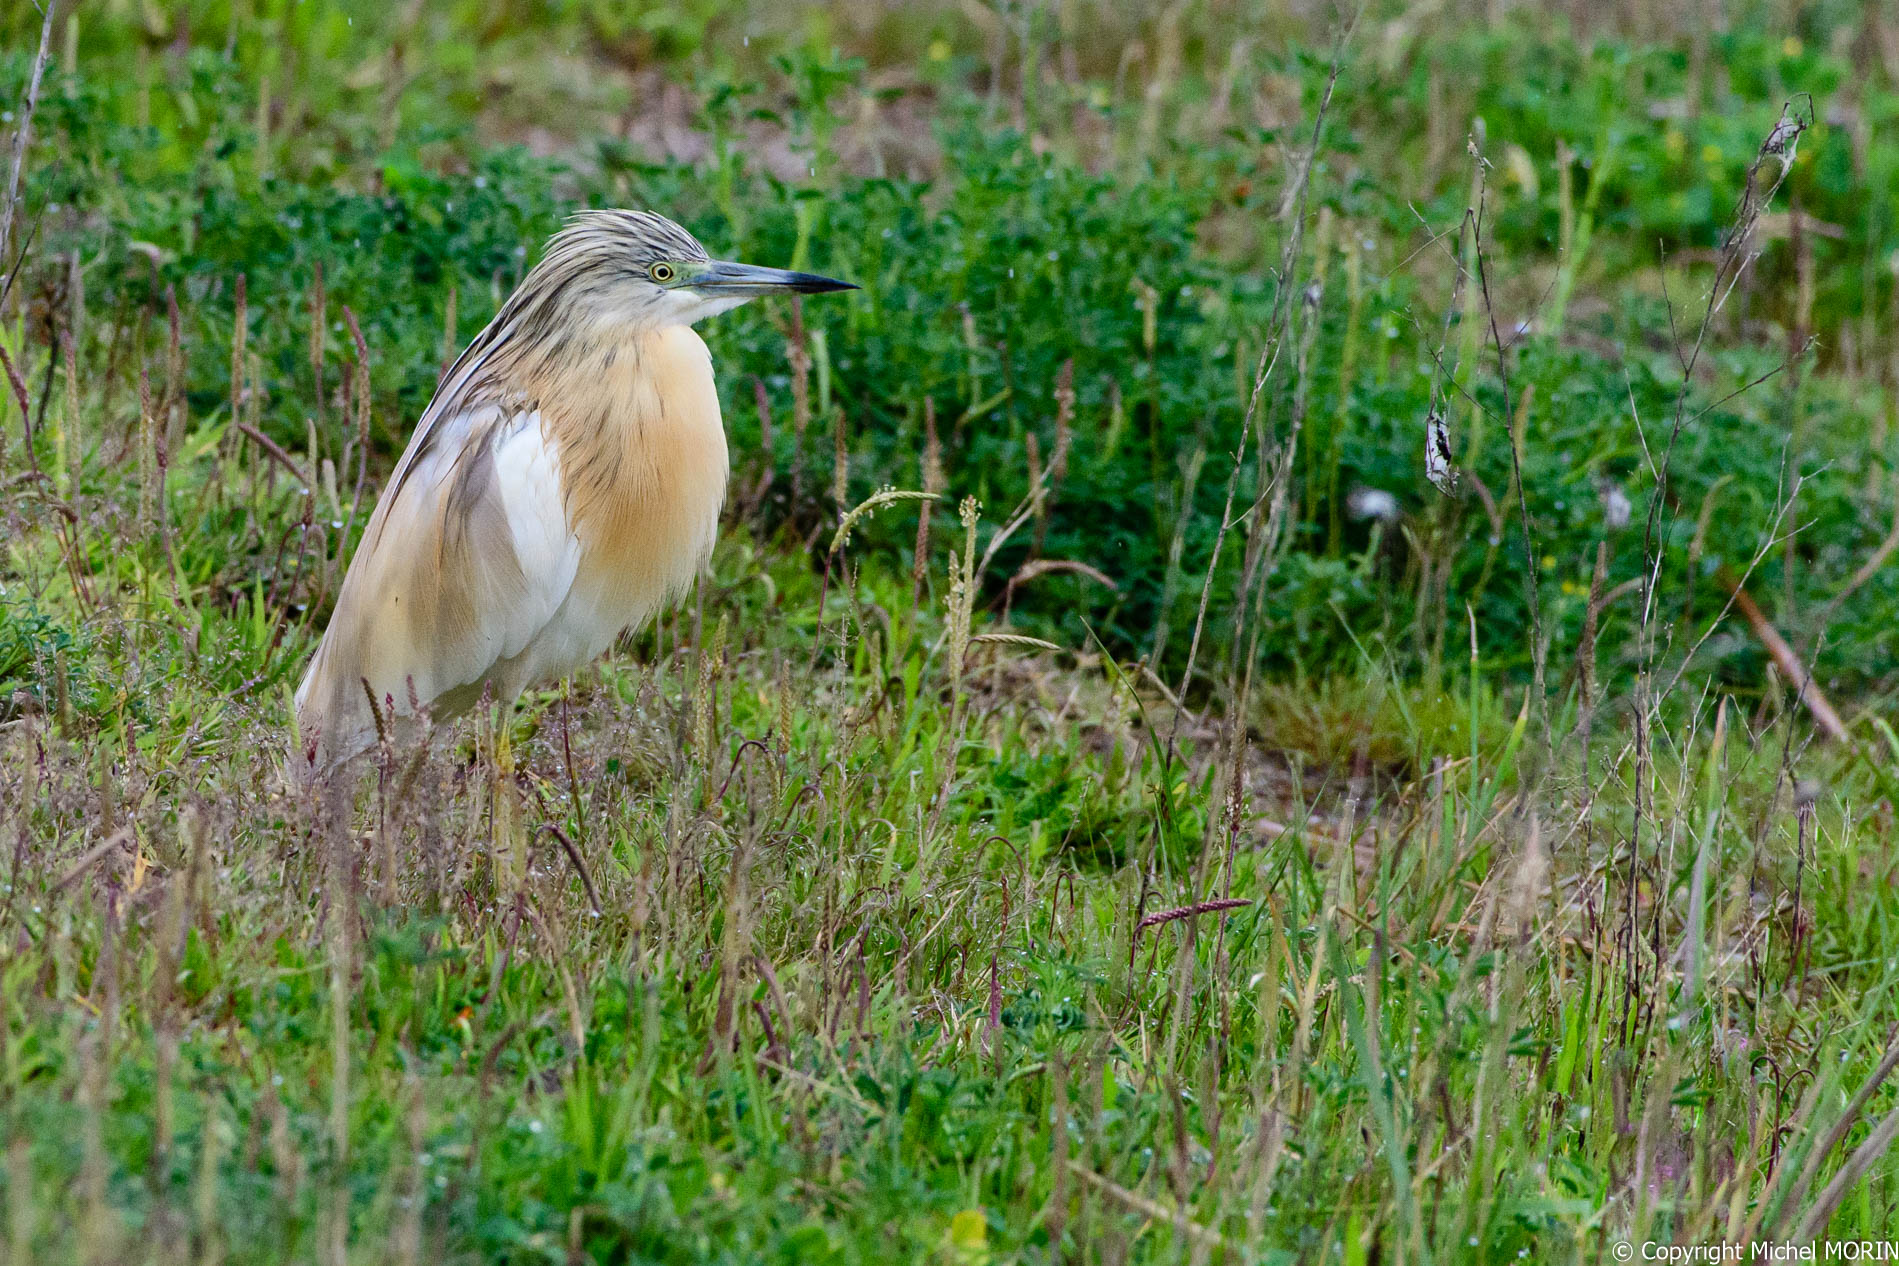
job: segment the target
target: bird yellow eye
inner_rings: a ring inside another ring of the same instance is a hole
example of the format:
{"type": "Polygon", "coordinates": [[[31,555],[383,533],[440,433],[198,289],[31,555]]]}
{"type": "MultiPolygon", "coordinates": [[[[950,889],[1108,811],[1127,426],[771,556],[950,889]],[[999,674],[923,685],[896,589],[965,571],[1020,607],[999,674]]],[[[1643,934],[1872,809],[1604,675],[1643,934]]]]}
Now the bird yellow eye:
{"type": "Polygon", "coordinates": [[[649,267],[649,274],[653,281],[664,284],[674,279],[676,270],[669,263],[661,262],[656,262],[649,267]]]}

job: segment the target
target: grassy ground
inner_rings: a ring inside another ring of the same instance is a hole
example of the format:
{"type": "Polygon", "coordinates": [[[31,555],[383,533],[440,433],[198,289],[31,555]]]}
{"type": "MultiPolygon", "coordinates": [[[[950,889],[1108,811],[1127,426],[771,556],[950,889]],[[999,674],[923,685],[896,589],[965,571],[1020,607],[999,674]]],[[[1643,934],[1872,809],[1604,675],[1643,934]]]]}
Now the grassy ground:
{"type": "MultiPolygon", "coordinates": [[[[11,1262],[1603,1261],[1623,1246],[1884,1239],[1899,1203],[1899,1066],[1895,497],[1893,44],[1874,6],[1749,7],[1699,25],[1579,7],[1561,21],[1388,6],[1358,20],[1231,4],[1093,5],[684,6],[630,18],[615,5],[102,5],[56,23],[8,243],[0,449],[0,1024],[5,1248],[11,1262]],[[710,325],[736,462],[724,540],[689,603],[569,683],[383,753],[347,806],[285,788],[288,700],[374,495],[445,358],[480,327],[567,207],[650,204],[691,224],[717,253],[828,269],[866,287],[835,304],[747,309],[710,325]],[[519,773],[498,776],[495,727],[510,726],[519,773]],[[1435,418],[1454,480],[1431,481],[1435,418]]],[[[20,122],[41,22],[27,5],[5,9],[7,126],[20,122]]]]}

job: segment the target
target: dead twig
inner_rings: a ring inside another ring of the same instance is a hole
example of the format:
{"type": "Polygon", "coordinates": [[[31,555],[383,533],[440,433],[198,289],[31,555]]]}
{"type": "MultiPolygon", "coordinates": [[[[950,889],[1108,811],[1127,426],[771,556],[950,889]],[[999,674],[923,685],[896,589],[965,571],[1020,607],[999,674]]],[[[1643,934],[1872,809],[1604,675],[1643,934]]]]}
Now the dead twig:
{"type": "Polygon", "coordinates": [[[1170,1209],[1164,1205],[1118,1184],[1071,1160],[1067,1162],[1067,1170],[1130,1209],[1173,1227],[1183,1235],[1211,1246],[1225,1248],[1226,1242],[1220,1234],[1189,1219],[1182,1211],[1170,1209]]]}
{"type": "Polygon", "coordinates": [[[588,871],[575,846],[565,833],[554,823],[543,823],[540,829],[551,835],[559,842],[582,882],[593,914],[597,917],[603,913],[596,890],[588,871]]]}
{"type": "Polygon", "coordinates": [[[134,838],[132,828],[128,826],[120,830],[82,856],[49,890],[49,895],[63,890],[78,880],[88,869],[134,838]]]}
{"type": "Polygon", "coordinates": [[[314,489],[315,484],[289,453],[259,430],[248,423],[237,420],[234,424],[241,433],[258,443],[265,454],[283,466],[301,485],[306,491],[314,489]]]}
{"type": "Polygon", "coordinates": [[[1243,898],[1227,898],[1207,901],[1160,911],[1146,916],[1136,926],[1134,939],[1137,943],[1140,933],[1149,928],[1160,924],[1198,916],[1202,914],[1242,908],[1252,904],[1252,900],[1243,898]]]}
{"type": "Polygon", "coordinates": [[[369,350],[353,310],[346,303],[342,309],[356,352],[352,398],[356,409],[356,444],[357,470],[350,509],[338,544],[339,553],[347,548],[357,518],[366,477],[371,413],[371,382],[369,372],[369,350]]]}
{"type": "Polygon", "coordinates": [[[1812,679],[1811,671],[1802,665],[1793,650],[1737,579],[1725,567],[1717,573],[1717,578],[1731,595],[1737,608],[1782,674],[1796,685],[1801,699],[1824,734],[1832,740],[1845,743],[1850,741],[1846,726],[1812,679]]]}
{"type": "Polygon", "coordinates": [[[39,469],[34,446],[34,429],[28,389],[23,378],[6,352],[4,346],[0,346],[0,365],[21,411],[23,434],[28,462],[32,473],[38,473],[39,469]]]}
{"type": "Polygon", "coordinates": [[[1052,573],[1068,573],[1078,575],[1102,585],[1112,593],[1120,593],[1118,585],[1106,574],[1092,565],[1074,560],[1037,558],[1025,563],[1007,582],[1003,598],[1005,611],[1010,607],[1017,588],[1041,576],[1052,573]]]}
{"type": "MultiPolygon", "coordinates": [[[[1899,1042],[1891,1042],[1880,1064],[1867,1079],[1834,1123],[1826,1136],[1810,1153],[1785,1201],[1783,1219],[1791,1217],[1798,1207],[1825,1160],[1849,1133],[1867,1102],[1899,1065],[1899,1042]]],[[[1826,1205],[1827,1198],[1824,1193],[1816,1204],[1816,1208],[1826,1205]]],[[[1775,1229],[1777,1235],[1785,1229],[1784,1222],[1775,1229]]]]}

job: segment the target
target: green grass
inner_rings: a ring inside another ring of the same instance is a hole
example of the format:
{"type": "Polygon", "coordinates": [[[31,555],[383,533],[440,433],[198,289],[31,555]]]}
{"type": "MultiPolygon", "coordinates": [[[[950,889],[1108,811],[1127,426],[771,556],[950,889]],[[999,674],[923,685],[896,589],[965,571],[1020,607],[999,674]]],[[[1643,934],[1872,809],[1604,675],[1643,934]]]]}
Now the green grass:
{"type": "MultiPolygon", "coordinates": [[[[1893,833],[1899,572],[1879,550],[1893,517],[1894,84],[1866,15],[1849,6],[1751,10],[1726,30],[1568,31],[1378,8],[1348,43],[1304,204],[1295,172],[1329,74],[1331,29],[1274,9],[1211,4],[1006,8],[998,26],[949,6],[797,11],[699,2],[634,20],[612,5],[203,5],[85,9],[56,53],[29,149],[0,337],[36,425],[30,459],[14,394],[0,414],[0,1097],[0,1225],[9,1262],[1599,1261],[1621,1244],[1883,1238],[1895,1218],[1899,924],[1893,833]],[[574,680],[382,756],[346,805],[285,788],[288,701],[372,500],[446,356],[480,327],[567,208],[651,204],[734,256],[832,270],[865,290],[800,312],[759,304],[710,324],[736,469],[722,544],[693,597],[574,680]],[[1795,93],[1815,116],[1691,375],[1683,370],[1750,162],[1795,93]],[[1728,596],[1737,577],[1845,719],[1827,740],[1728,596]],[[1459,491],[1425,482],[1424,422],[1447,416],[1459,491]],[[884,505],[834,546],[840,516],[887,483],[942,495],[884,505]],[[690,162],[652,152],[651,113],[706,144],[690,162]],[[1482,116],[1482,238],[1463,228],[1482,116]],[[494,725],[510,725],[520,773],[498,786],[494,725]],[[1358,517],[1365,489],[1392,494],[1393,515],[1358,517]]],[[[22,98],[39,14],[6,8],[5,100],[22,98]]]]}

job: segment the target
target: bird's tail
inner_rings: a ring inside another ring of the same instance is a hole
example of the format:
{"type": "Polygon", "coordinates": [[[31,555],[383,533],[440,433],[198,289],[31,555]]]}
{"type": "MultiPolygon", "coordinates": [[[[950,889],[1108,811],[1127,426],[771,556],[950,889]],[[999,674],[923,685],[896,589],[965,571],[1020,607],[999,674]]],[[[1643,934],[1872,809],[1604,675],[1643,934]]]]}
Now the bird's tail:
{"type": "Polygon", "coordinates": [[[374,720],[368,713],[368,694],[359,680],[354,691],[335,679],[327,658],[328,640],[320,647],[293,699],[294,715],[286,771],[293,785],[308,786],[320,781],[346,762],[374,746],[376,738],[374,720]]]}

